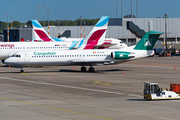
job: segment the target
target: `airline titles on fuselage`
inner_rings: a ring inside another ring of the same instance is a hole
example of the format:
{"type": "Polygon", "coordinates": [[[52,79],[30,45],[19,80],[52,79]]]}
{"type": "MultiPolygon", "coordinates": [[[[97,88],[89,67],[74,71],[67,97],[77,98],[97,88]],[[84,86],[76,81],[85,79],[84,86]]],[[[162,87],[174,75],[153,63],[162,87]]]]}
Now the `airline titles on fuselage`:
{"type": "Polygon", "coordinates": [[[0,44],[0,47],[8,47],[11,48],[16,46],[13,44],[0,44]]]}
{"type": "Polygon", "coordinates": [[[15,46],[15,44],[0,44],[0,49],[26,49],[24,48],[29,49],[46,49],[59,48],[68,48],[70,47],[65,44],[56,44],[52,46],[47,45],[49,46],[48,47],[42,46],[41,47],[31,46],[31,47],[26,45],[24,45],[28,47],[17,46],[19,47],[15,46]]]}

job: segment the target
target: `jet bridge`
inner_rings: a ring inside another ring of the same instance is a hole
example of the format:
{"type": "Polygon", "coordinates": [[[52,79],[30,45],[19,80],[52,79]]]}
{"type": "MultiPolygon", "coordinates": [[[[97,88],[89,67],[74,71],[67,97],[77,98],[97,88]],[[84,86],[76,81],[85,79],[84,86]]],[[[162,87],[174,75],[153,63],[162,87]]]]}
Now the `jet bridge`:
{"type": "Polygon", "coordinates": [[[139,38],[141,38],[147,33],[145,31],[141,29],[131,21],[127,21],[127,29],[128,29],[139,38]]]}

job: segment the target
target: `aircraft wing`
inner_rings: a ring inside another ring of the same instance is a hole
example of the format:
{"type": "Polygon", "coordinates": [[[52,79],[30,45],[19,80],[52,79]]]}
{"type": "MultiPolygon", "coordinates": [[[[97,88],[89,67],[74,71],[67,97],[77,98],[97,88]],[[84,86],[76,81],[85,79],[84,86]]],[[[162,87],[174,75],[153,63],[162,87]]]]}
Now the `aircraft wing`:
{"type": "Polygon", "coordinates": [[[117,45],[117,43],[109,43],[111,44],[106,44],[98,45],[94,46],[94,48],[105,47],[114,46],[112,45],[117,45]]]}
{"type": "Polygon", "coordinates": [[[75,60],[71,60],[70,63],[78,65],[106,65],[107,63],[107,65],[111,63],[114,63],[114,61],[108,60],[99,60],[101,61],[97,60],[85,60],[81,59],[77,59],[75,60]]]}

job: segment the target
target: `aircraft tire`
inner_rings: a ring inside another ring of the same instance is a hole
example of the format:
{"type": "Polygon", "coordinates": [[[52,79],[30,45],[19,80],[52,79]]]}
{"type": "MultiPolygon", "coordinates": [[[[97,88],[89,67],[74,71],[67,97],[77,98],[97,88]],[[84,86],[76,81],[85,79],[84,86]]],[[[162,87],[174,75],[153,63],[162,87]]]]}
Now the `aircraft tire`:
{"type": "Polygon", "coordinates": [[[20,70],[20,73],[24,73],[24,70],[20,70]]]}
{"type": "Polygon", "coordinates": [[[81,67],[81,71],[84,72],[86,71],[86,67],[81,67]]]}
{"type": "Polygon", "coordinates": [[[89,72],[94,72],[94,68],[92,67],[90,67],[89,70],[89,72]]]}

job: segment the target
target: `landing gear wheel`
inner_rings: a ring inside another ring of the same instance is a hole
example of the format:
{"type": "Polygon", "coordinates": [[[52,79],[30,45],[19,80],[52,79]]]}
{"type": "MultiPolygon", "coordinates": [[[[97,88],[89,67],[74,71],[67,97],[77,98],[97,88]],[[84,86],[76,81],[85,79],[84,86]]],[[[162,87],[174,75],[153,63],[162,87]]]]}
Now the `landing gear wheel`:
{"type": "Polygon", "coordinates": [[[81,67],[81,71],[84,72],[86,71],[86,67],[81,67]]]}
{"type": "Polygon", "coordinates": [[[94,68],[92,67],[90,67],[89,70],[89,72],[94,72],[94,68]]]}
{"type": "Polygon", "coordinates": [[[20,70],[20,73],[24,73],[24,70],[20,70]]]}

